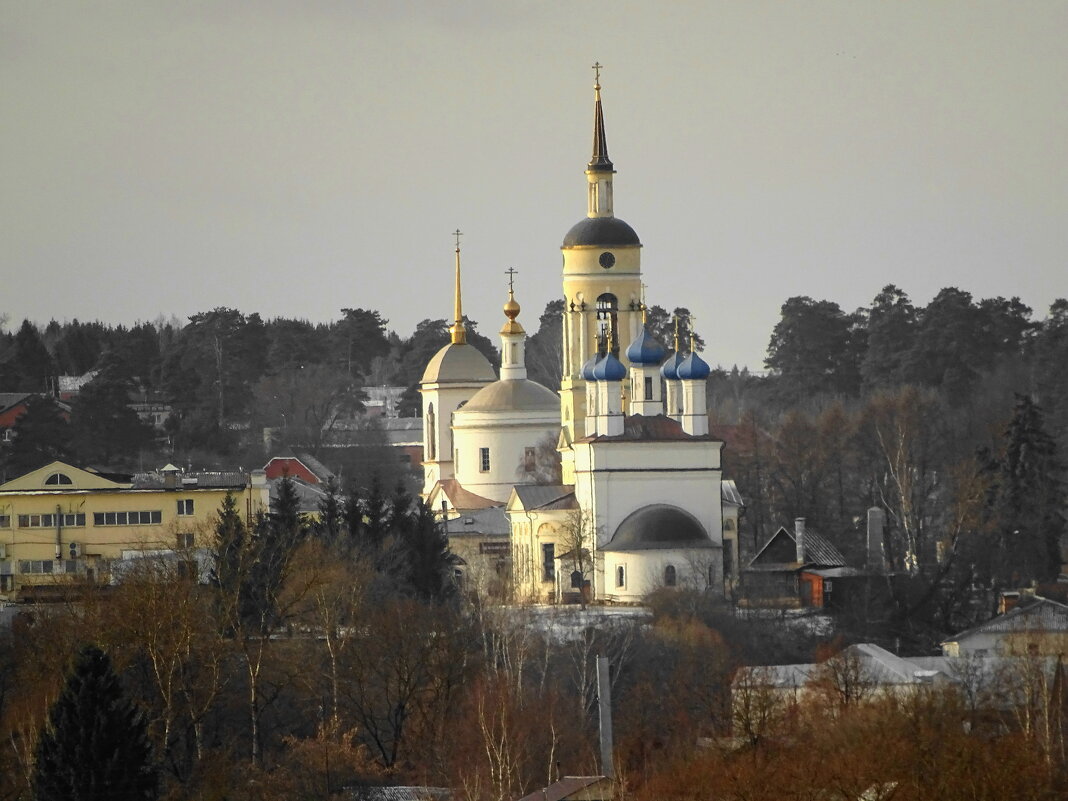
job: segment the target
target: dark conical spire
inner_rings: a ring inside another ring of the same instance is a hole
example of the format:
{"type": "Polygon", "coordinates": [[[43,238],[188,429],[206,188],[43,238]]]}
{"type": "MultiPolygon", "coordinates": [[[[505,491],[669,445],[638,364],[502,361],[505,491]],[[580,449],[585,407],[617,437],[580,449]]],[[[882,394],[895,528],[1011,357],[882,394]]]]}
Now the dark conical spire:
{"type": "Polygon", "coordinates": [[[599,72],[602,66],[597,62],[593,67],[596,72],[597,77],[595,81],[595,107],[592,157],[588,165],[588,170],[594,172],[613,172],[613,165],[608,154],[604,124],[601,98],[600,93],[599,72]]]}

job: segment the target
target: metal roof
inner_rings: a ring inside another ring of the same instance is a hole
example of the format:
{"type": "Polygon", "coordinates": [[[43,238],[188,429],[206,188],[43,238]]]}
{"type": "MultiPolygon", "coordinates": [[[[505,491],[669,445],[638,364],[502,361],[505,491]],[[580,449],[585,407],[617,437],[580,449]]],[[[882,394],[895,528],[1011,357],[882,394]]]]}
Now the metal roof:
{"type": "Polygon", "coordinates": [[[523,507],[528,510],[578,509],[574,493],[574,485],[516,485],[514,489],[523,507]]]}
{"type": "Polygon", "coordinates": [[[1024,601],[1009,611],[983,623],[959,633],[944,642],[955,642],[977,633],[1006,633],[1037,630],[1046,631],[1068,631],[1068,605],[1045,598],[1037,597],[1031,602],[1024,601]]]}
{"type": "Polygon", "coordinates": [[[459,536],[476,534],[483,535],[508,535],[510,530],[506,514],[502,506],[496,506],[483,509],[472,510],[462,513],[457,517],[447,519],[446,529],[449,536],[459,536]]]}

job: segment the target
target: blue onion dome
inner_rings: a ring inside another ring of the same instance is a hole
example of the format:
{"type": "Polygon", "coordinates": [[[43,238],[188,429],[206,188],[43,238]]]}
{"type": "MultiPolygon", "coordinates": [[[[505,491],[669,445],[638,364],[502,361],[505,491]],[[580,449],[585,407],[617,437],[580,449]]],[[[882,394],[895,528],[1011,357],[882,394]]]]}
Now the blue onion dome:
{"type": "Polygon", "coordinates": [[[598,353],[594,353],[586,363],[585,362],[580,371],[580,375],[584,380],[589,381],[595,380],[594,375],[594,369],[598,362],[603,357],[598,353]]]}
{"type": "Polygon", "coordinates": [[[689,355],[684,359],[677,369],[677,377],[682,380],[702,380],[707,379],[710,373],[710,366],[695,352],[691,351],[689,355]]]}
{"type": "Polygon", "coordinates": [[[609,353],[598,362],[592,371],[594,379],[600,381],[620,381],[624,379],[626,375],[626,369],[620,361],[613,355],[609,353]]]}
{"type": "Polygon", "coordinates": [[[662,377],[667,380],[678,380],[677,370],[680,364],[683,362],[684,358],[681,352],[676,351],[663,364],[660,371],[662,377]]]}
{"type": "Polygon", "coordinates": [[[626,352],[626,357],[633,365],[659,365],[666,355],[666,349],[648,332],[647,328],[643,325],[638,335],[628,348],[626,352]]]}

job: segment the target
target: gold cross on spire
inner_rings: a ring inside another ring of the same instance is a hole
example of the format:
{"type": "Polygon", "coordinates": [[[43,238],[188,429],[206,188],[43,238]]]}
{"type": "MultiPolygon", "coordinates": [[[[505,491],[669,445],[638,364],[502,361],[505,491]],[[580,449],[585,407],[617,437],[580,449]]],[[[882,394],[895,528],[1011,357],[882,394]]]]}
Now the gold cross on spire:
{"type": "Polygon", "coordinates": [[[600,70],[604,67],[599,62],[595,62],[595,64],[591,66],[595,71],[595,84],[596,88],[600,88],[599,83],[599,78],[600,70]]]}
{"type": "Polygon", "coordinates": [[[460,249],[460,239],[463,234],[459,229],[455,229],[457,230],[452,233],[456,240],[456,251],[458,252],[460,249]]]}
{"type": "Polygon", "coordinates": [[[514,292],[514,276],[518,271],[514,267],[510,267],[508,270],[504,271],[509,277],[509,292],[512,293],[514,292]]]}
{"type": "Polygon", "coordinates": [[[645,301],[647,285],[643,282],[640,285],[640,309],[642,316],[642,321],[644,325],[647,321],[647,306],[645,301]]]}

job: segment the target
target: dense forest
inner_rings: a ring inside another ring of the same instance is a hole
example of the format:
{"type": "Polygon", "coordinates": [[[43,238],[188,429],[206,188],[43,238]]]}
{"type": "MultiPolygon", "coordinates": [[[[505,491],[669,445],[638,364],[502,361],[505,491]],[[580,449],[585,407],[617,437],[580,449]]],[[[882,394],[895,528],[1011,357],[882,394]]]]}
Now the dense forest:
{"type": "MultiPolygon", "coordinates": [[[[514,799],[562,774],[596,774],[595,655],[612,659],[617,762],[627,794],[636,798],[765,797],[858,797],[876,784],[897,787],[895,798],[1052,798],[1065,788],[1064,695],[1046,695],[1039,727],[977,721],[954,693],[932,692],[904,701],[862,705],[827,686],[824,698],[761,734],[729,704],[730,682],[738,665],[806,663],[860,639],[925,653],[944,634],[991,615],[999,590],[1052,580],[1060,571],[1065,504],[1063,454],[1068,443],[1068,302],[1057,299],[1043,319],[1015,299],[976,299],[946,288],[922,309],[890,285],[867,308],[848,314],[833,302],[791,297],[770,337],[766,373],[718,369],[708,385],[713,431],[725,441],[725,476],[736,480],[743,497],[742,543],[750,554],[778,527],[800,516],[862,564],[866,510],[880,507],[889,518],[890,600],[839,618],[833,635],[789,626],[782,619],[741,616],[728,604],[685,590],[650,597],[651,619],[591,627],[561,612],[536,620],[489,605],[480,587],[455,587],[447,542],[401,476],[342,470],[343,487],[332,484],[315,526],[296,515],[292,492],[283,489],[271,513],[247,526],[230,504],[219,510],[209,577],[181,562],[149,563],[117,585],[72,587],[70,601],[22,615],[0,638],[0,801],[51,796],[34,764],[62,764],[81,727],[103,726],[138,766],[138,798],[340,798],[343,787],[398,783],[449,786],[462,801],[514,799]],[[81,686],[115,699],[95,712],[81,686]],[[707,747],[732,732],[734,746],[707,747]]],[[[0,338],[0,390],[55,393],[58,375],[98,374],[72,401],[68,423],[48,398],[33,402],[2,455],[9,475],[53,457],[128,470],[173,461],[198,467],[263,463],[262,428],[281,430],[285,444],[309,448],[336,470],[320,433],[338,416],[358,416],[366,385],[406,385],[406,412],[417,413],[415,386],[429,357],[448,340],[445,320],[424,320],[407,339],[389,331],[378,312],[347,308],[333,324],[314,324],[217,309],[190,318],[125,327],[79,322],[23,325],[0,338]],[[143,427],[126,403],[137,394],[159,394],[175,408],[163,434],[143,427]]],[[[549,303],[527,348],[532,376],[552,387],[559,379],[561,301],[549,303]]],[[[687,311],[650,308],[650,327],[669,344],[675,317],[687,311]]],[[[469,322],[470,340],[496,362],[494,346],[469,322]]]]}

